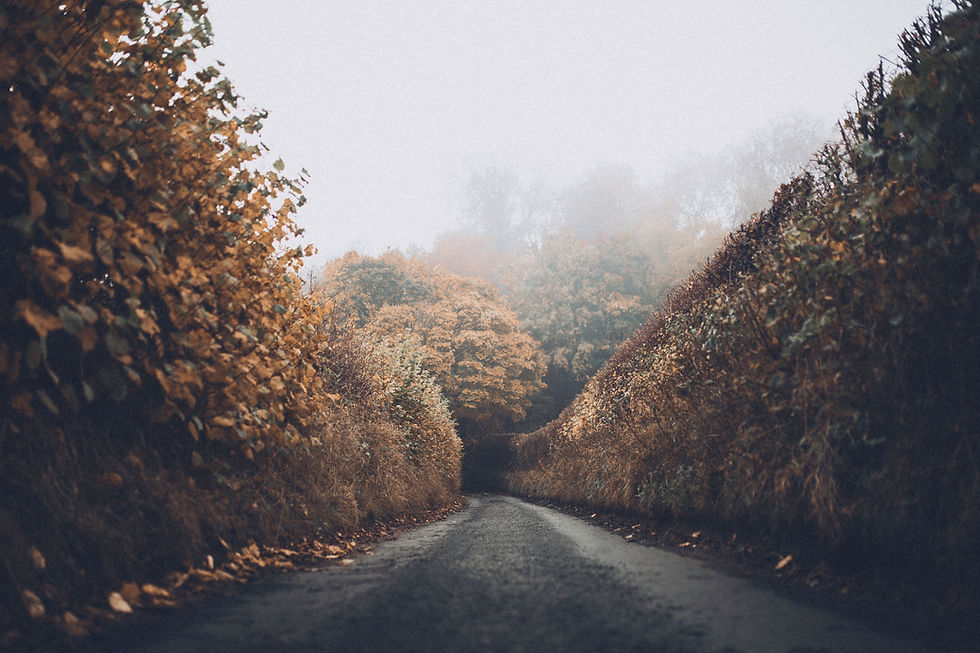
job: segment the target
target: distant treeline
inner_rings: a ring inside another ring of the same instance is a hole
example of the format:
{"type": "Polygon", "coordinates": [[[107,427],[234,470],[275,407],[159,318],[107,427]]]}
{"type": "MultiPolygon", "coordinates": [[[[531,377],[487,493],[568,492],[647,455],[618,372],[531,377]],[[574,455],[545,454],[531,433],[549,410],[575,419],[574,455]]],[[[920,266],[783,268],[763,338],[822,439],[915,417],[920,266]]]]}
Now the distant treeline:
{"type": "Polygon", "coordinates": [[[704,518],[760,528],[776,535],[802,537],[898,578],[928,597],[938,614],[976,609],[980,576],[975,550],[980,538],[980,413],[975,402],[980,383],[980,50],[980,9],[965,0],[946,13],[935,8],[901,36],[899,68],[887,76],[880,67],[867,75],[856,110],[841,123],[841,140],[820,150],[811,169],[784,184],[767,209],[729,235],[722,247],[622,346],[555,422],[515,440],[517,453],[509,484],[514,492],[663,515],[704,518]]]}
{"type": "Polygon", "coordinates": [[[507,168],[489,168],[472,171],[463,190],[460,226],[441,236],[430,250],[417,253],[417,258],[464,276],[479,277],[495,284],[528,333],[539,343],[547,366],[543,386],[533,395],[526,419],[509,426],[518,430],[531,430],[556,417],[628,336],[641,326],[661,301],[719,246],[730,227],[753,211],[761,210],[781,181],[802,169],[823,140],[813,122],[799,117],[773,126],[711,156],[692,157],[651,181],[642,181],[626,166],[599,165],[564,186],[555,187],[540,179],[526,180],[507,168]]]}

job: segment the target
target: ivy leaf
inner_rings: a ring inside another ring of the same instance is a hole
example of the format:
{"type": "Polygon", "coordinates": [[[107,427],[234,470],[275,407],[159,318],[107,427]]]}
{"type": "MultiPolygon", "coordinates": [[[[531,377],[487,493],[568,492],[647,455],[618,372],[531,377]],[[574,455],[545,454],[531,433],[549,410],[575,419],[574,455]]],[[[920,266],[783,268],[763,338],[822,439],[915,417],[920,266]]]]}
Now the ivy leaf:
{"type": "Polygon", "coordinates": [[[63,305],[59,307],[58,312],[63,327],[66,332],[72,335],[76,335],[84,328],[85,324],[83,317],[79,314],[69,308],[68,306],[63,305]]]}

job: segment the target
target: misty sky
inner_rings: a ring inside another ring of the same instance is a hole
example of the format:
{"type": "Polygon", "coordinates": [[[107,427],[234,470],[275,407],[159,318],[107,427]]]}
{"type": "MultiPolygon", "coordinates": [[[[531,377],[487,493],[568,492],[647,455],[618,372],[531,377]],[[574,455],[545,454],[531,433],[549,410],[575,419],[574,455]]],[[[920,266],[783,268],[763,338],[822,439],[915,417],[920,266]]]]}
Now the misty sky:
{"type": "Polygon", "coordinates": [[[628,164],[645,183],[686,157],[716,152],[781,119],[804,115],[827,125],[828,132],[851,104],[864,73],[877,64],[879,54],[896,59],[898,34],[927,9],[927,0],[802,0],[646,1],[424,0],[420,1],[208,0],[216,45],[201,55],[202,63],[220,59],[246,104],[271,111],[261,139],[286,161],[288,173],[305,167],[312,177],[298,221],[325,259],[354,248],[370,254],[415,243],[426,245],[455,221],[468,171],[496,164],[559,186],[580,177],[595,164],[628,164]]]}

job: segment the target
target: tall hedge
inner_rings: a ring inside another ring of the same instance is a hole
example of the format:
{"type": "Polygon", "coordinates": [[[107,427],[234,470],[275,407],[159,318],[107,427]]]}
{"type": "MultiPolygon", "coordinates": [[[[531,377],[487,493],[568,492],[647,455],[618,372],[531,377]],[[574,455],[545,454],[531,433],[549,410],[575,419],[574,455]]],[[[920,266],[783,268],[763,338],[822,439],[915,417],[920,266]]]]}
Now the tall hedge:
{"type": "Polygon", "coordinates": [[[515,490],[624,508],[757,524],[775,533],[803,535],[828,547],[843,547],[892,570],[908,570],[950,606],[976,599],[980,568],[972,552],[980,538],[980,468],[977,463],[980,416],[974,401],[980,382],[980,123],[980,9],[965,0],[946,13],[936,8],[902,35],[900,68],[889,76],[880,68],[867,76],[857,109],[841,125],[841,140],[819,152],[814,169],[784,185],[766,210],[734,232],[723,247],[614,356],[556,422],[518,441],[518,462],[510,483],[515,490]]]}

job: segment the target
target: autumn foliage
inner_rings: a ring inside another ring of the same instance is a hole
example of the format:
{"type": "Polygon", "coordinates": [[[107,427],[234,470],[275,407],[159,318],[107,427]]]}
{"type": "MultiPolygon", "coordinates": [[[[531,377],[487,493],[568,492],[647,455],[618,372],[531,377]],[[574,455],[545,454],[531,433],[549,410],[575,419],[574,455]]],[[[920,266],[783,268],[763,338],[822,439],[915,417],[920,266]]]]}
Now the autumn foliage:
{"type": "Polygon", "coordinates": [[[490,283],[478,279],[461,277],[394,252],[375,258],[351,253],[329,264],[325,271],[326,282],[321,291],[333,304],[335,314],[346,316],[344,324],[363,342],[385,343],[387,347],[405,347],[418,352],[420,363],[440,387],[465,435],[492,432],[524,418],[533,392],[539,388],[544,370],[543,358],[538,343],[524,332],[514,313],[490,283]]]}
{"type": "Polygon", "coordinates": [[[402,353],[371,354],[359,351],[331,330],[327,308],[304,295],[297,275],[304,252],[291,243],[298,230],[291,216],[303,203],[302,180],[285,176],[282,160],[269,163],[258,140],[263,114],[240,112],[234,90],[218,69],[195,63],[195,51],[210,41],[210,27],[200,0],[174,0],[153,5],[127,0],[49,2],[6,1],[0,10],[0,279],[0,552],[5,562],[0,629],[30,607],[25,591],[48,605],[66,605],[121,579],[131,580],[202,555],[220,541],[302,536],[313,528],[349,527],[367,516],[394,517],[448,502],[459,488],[459,442],[448,412],[427,378],[402,353]],[[374,369],[370,383],[357,388],[338,370],[344,365],[374,369]],[[48,547],[45,576],[27,557],[32,547],[48,547]],[[399,405],[375,400],[388,391],[409,397],[399,405]]]}
{"type": "Polygon", "coordinates": [[[857,109],[841,125],[841,141],[819,152],[815,168],[783,185],[769,208],[732,233],[723,247],[671,297],[592,380],[559,419],[533,434],[517,437],[517,467],[509,480],[514,491],[600,505],[754,526],[782,536],[793,535],[847,554],[854,563],[897,575],[915,591],[932,596],[937,617],[975,608],[980,571],[974,550],[980,538],[980,473],[977,466],[978,411],[975,404],[980,356],[980,176],[980,10],[971,2],[960,2],[947,14],[935,8],[901,37],[902,64],[890,78],[880,69],[868,74],[857,109]]]}
{"type": "Polygon", "coordinates": [[[3,72],[12,89],[4,98],[3,167],[0,171],[4,198],[3,304],[13,309],[3,315],[0,361],[12,423],[44,413],[69,414],[92,402],[136,402],[159,422],[180,421],[189,438],[223,441],[251,448],[292,439],[313,410],[312,397],[320,385],[312,363],[318,353],[310,304],[296,300],[301,252],[276,246],[297,230],[289,217],[301,200],[299,184],[274,171],[260,172],[249,166],[262,152],[247,136],[257,130],[261,116],[235,114],[236,97],[214,67],[186,75],[195,47],[207,36],[199,2],[163,14],[147,13],[140,3],[14,3],[4,13],[3,72]]]}

